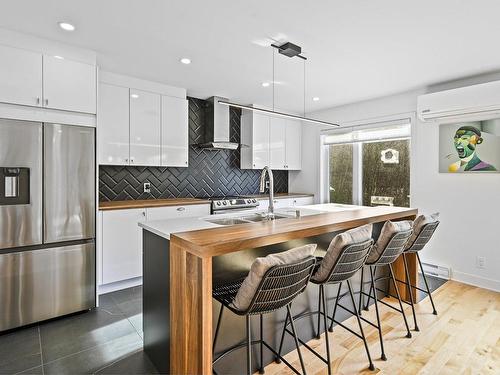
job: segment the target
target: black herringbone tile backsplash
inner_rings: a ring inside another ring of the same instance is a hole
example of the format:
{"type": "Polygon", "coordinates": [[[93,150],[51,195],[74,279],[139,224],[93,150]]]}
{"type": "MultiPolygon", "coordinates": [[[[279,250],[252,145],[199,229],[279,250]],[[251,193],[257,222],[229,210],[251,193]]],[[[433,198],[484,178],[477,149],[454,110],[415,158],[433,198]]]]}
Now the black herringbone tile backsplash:
{"type": "MultiPolygon", "coordinates": [[[[191,146],[189,152],[189,168],[112,166],[100,166],[99,177],[99,201],[170,198],[183,197],[209,197],[227,195],[245,195],[258,193],[260,170],[243,170],[239,168],[240,162],[240,150],[228,150],[210,151],[201,149],[191,146]],[[151,194],[143,193],[143,182],[151,182],[151,194]]],[[[201,143],[203,138],[205,101],[189,97],[189,132],[190,144],[201,143]]],[[[232,142],[240,143],[240,110],[230,108],[230,121],[231,127],[230,136],[232,142]]],[[[288,171],[274,171],[275,192],[288,192],[288,171]]]]}

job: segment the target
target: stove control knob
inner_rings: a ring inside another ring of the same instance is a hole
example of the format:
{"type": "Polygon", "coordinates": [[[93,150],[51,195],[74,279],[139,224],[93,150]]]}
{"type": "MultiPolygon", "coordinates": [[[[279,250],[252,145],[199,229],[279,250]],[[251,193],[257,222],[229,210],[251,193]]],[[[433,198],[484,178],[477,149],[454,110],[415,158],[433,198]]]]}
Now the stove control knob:
{"type": "Polygon", "coordinates": [[[233,199],[233,200],[230,201],[230,204],[236,204],[237,202],[237,201],[233,199]]]}
{"type": "Polygon", "coordinates": [[[217,206],[220,206],[221,204],[220,200],[219,202],[218,200],[216,203],[217,206]]]}
{"type": "Polygon", "coordinates": [[[251,199],[247,199],[247,203],[250,203],[248,204],[252,203],[252,200],[251,199]]]}
{"type": "Polygon", "coordinates": [[[227,201],[223,201],[223,205],[227,205],[227,201]]]}
{"type": "Polygon", "coordinates": [[[252,202],[255,203],[257,202],[256,199],[252,199],[252,202]]]}

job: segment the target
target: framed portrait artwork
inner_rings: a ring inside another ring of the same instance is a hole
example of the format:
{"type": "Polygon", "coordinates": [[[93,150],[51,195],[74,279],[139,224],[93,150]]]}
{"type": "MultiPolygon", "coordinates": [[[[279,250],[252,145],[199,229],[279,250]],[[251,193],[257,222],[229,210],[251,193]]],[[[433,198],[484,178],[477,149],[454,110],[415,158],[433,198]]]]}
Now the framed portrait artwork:
{"type": "Polygon", "coordinates": [[[439,134],[439,173],[498,173],[500,170],[500,118],[480,121],[462,122],[450,124],[444,124],[440,125],[439,134]]]}

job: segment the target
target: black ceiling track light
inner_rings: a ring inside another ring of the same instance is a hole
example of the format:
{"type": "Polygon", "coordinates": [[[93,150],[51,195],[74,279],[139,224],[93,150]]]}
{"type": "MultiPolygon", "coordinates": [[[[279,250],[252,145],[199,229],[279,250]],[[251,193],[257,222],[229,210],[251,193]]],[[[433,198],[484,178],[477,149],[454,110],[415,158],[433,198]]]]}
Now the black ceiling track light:
{"type": "Polygon", "coordinates": [[[226,106],[269,114],[279,117],[288,118],[301,121],[336,127],[341,126],[338,124],[326,121],[309,118],[305,116],[306,110],[306,72],[305,63],[307,60],[306,56],[301,55],[302,51],[301,47],[290,42],[285,42],[279,45],[273,44],[269,45],[277,50],[281,54],[290,58],[298,57],[304,61],[304,89],[303,96],[304,103],[303,112],[303,116],[283,112],[275,110],[275,67],[274,58],[275,54],[273,49],[273,74],[272,85],[273,91],[272,106],[272,110],[232,102],[219,98],[218,103],[226,106]]]}

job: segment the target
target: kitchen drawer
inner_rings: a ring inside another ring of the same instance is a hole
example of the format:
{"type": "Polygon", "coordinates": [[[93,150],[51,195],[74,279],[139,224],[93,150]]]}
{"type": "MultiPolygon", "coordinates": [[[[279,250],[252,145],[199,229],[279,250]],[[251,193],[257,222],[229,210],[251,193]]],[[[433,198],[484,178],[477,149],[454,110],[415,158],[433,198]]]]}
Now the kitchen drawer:
{"type": "Polygon", "coordinates": [[[147,208],[147,220],[161,220],[178,218],[183,217],[191,217],[209,215],[210,213],[210,204],[197,204],[195,205],[173,206],[147,208]]]}
{"type": "Polygon", "coordinates": [[[301,206],[310,205],[314,204],[314,197],[310,196],[306,197],[301,197],[293,198],[291,199],[293,204],[293,206],[301,206]]]}

